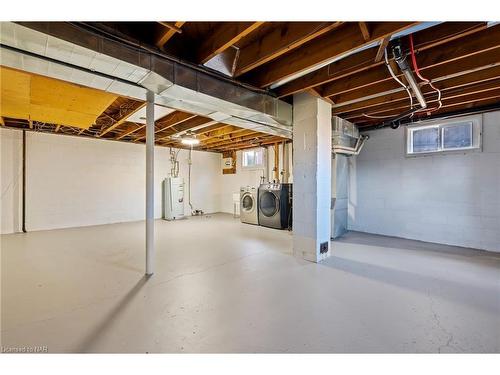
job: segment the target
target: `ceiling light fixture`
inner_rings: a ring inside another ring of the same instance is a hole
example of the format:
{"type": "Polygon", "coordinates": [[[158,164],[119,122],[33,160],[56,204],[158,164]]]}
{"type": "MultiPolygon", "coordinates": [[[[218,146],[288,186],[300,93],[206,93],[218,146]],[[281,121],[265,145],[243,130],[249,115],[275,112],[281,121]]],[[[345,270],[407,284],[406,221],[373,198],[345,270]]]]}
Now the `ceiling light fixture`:
{"type": "Polygon", "coordinates": [[[190,133],[186,133],[188,134],[182,136],[181,139],[181,143],[187,145],[194,146],[192,145],[197,145],[200,143],[199,139],[196,138],[194,134],[190,133]]]}

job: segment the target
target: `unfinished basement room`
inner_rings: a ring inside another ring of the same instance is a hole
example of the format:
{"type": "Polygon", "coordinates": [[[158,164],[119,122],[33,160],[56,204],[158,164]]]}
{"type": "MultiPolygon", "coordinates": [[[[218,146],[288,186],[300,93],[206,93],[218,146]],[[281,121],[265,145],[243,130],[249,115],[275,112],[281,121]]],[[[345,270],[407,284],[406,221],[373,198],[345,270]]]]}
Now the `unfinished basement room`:
{"type": "Polygon", "coordinates": [[[500,353],[500,23],[491,21],[139,21],[124,20],[118,21],[4,21],[0,23],[1,137],[1,353],[500,353]]]}

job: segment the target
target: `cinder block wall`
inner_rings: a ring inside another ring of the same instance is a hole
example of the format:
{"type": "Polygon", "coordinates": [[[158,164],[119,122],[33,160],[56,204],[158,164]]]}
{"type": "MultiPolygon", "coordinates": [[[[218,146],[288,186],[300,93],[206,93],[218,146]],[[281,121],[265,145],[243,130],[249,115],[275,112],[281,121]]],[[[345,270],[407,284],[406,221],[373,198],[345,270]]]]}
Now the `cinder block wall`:
{"type": "Polygon", "coordinates": [[[358,158],[349,158],[350,177],[349,186],[349,229],[353,230],[487,250],[500,252],[500,111],[483,114],[483,151],[405,158],[405,135],[404,128],[372,131],[368,133],[370,137],[358,158]]]}
{"type": "MultiPolygon", "coordinates": [[[[145,149],[144,145],[57,135],[27,132],[27,204],[26,211],[28,231],[142,220],[145,216],[145,149]]],[[[19,232],[21,228],[21,216],[22,131],[7,129],[0,129],[1,153],[1,233],[19,232]]],[[[214,153],[193,151],[192,180],[192,198],[193,208],[202,210],[208,213],[220,211],[218,196],[220,180],[220,154],[214,153]]],[[[155,217],[159,219],[162,215],[162,181],[170,173],[169,148],[155,147],[155,217]]],[[[188,171],[188,150],[180,150],[178,157],[180,164],[180,174],[187,184],[188,171]]],[[[190,213],[186,186],[185,213],[190,213]]]]}

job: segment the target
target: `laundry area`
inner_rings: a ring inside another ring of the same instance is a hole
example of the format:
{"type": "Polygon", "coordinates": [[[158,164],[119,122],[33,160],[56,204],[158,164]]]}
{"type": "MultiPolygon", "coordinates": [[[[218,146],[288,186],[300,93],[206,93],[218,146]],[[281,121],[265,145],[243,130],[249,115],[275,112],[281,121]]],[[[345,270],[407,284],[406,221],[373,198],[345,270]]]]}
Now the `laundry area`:
{"type": "Polygon", "coordinates": [[[500,24],[479,22],[150,22],[1,22],[1,69],[1,351],[68,353],[500,353],[500,24]]]}

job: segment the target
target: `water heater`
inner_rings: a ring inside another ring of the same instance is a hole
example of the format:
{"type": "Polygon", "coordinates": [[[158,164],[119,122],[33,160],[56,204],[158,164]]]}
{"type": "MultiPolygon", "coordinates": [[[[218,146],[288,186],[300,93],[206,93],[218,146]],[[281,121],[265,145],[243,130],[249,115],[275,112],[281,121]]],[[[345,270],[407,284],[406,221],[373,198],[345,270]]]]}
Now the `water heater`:
{"type": "Polygon", "coordinates": [[[184,182],[183,178],[179,177],[168,177],[163,182],[164,186],[163,193],[163,218],[166,220],[172,220],[179,219],[184,217],[184,182]]]}

